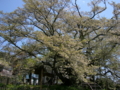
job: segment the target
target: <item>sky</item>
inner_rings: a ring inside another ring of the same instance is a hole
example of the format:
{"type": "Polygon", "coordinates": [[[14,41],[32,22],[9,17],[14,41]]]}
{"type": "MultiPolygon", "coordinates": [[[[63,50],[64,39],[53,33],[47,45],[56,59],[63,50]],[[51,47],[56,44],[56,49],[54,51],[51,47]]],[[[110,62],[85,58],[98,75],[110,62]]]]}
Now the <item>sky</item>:
{"type": "MultiPolygon", "coordinates": [[[[120,0],[105,0],[107,1],[107,9],[101,14],[99,14],[103,17],[110,18],[114,15],[112,13],[113,9],[108,3],[108,2],[111,3],[113,1],[116,3],[120,3],[120,0]]],[[[94,1],[92,0],[77,0],[80,6],[81,6],[81,10],[83,11],[86,10],[84,11],[89,11],[91,7],[88,6],[88,4],[90,1],[94,1]]],[[[100,6],[103,6],[103,3],[101,3],[100,6]]]]}
{"type": "MultiPolygon", "coordinates": [[[[19,7],[23,7],[24,3],[22,0],[0,0],[0,11],[2,11],[6,13],[7,12],[11,12],[18,8],[19,7]]],[[[86,6],[88,5],[86,4],[92,0],[78,0],[79,5],[81,6],[81,10],[85,11],[86,9],[86,11],[91,9],[89,8],[91,7],[86,6]]],[[[109,7],[111,6],[107,4],[108,8],[104,13],[102,13],[103,18],[104,17],[108,17],[108,18],[112,16],[112,9],[113,11],[112,7],[109,7]]],[[[120,1],[120,0],[114,0],[114,2],[119,3],[120,1]]],[[[110,2],[113,0],[108,0],[106,1],[110,2]]]]}
{"type": "Polygon", "coordinates": [[[8,12],[12,12],[13,11],[19,7],[23,7],[24,3],[22,0],[0,0],[0,11],[2,11],[6,13],[8,12]]]}

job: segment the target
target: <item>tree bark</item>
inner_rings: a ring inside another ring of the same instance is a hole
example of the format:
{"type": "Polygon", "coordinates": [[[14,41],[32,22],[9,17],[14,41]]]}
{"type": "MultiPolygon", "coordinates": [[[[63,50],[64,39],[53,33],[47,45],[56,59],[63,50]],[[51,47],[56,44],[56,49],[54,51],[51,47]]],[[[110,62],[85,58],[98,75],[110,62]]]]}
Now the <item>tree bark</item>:
{"type": "Polygon", "coordinates": [[[43,66],[41,69],[40,80],[40,90],[42,90],[42,84],[43,72],[43,66]]]}

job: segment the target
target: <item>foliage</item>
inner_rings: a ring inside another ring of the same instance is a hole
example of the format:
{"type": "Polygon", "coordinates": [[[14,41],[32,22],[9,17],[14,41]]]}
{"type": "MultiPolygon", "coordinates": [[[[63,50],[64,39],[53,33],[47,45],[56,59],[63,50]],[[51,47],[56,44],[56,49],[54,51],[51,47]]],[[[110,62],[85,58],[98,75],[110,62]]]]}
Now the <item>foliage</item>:
{"type": "Polygon", "coordinates": [[[49,89],[52,90],[80,90],[78,88],[70,86],[69,87],[67,86],[55,85],[54,86],[50,86],[49,89]]]}
{"type": "Polygon", "coordinates": [[[33,90],[38,90],[39,87],[36,86],[30,86],[30,85],[7,85],[7,86],[9,90],[32,90],[33,89],[33,90]],[[34,88],[33,88],[34,87],[34,88]],[[32,88],[32,89],[31,88],[32,88]]]}
{"type": "Polygon", "coordinates": [[[115,81],[113,81],[109,78],[99,78],[101,79],[97,79],[96,81],[101,87],[107,89],[105,90],[110,90],[115,88],[116,86],[114,82],[115,81]]]}
{"type": "Polygon", "coordinates": [[[1,64],[0,68],[7,67],[9,68],[10,66],[9,67],[9,62],[6,61],[2,58],[0,58],[0,66],[1,64]]]}
{"type": "Polygon", "coordinates": [[[6,85],[2,83],[0,83],[0,87],[6,87],[6,85]]]}
{"type": "MultiPolygon", "coordinates": [[[[49,90],[87,90],[81,87],[77,88],[79,87],[69,86],[65,86],[57,85],[53,85],[51,86],[43,86],[43,90],[45,88],[49,88],[49,90]]],[[[40,88],[40,86],[26,85],[16,85],[18,86],[14,85],[9,85],[6,87],[10,88],[7,90],[22,90],[20,89],[25,90],[39,90],[40,88]]]]}

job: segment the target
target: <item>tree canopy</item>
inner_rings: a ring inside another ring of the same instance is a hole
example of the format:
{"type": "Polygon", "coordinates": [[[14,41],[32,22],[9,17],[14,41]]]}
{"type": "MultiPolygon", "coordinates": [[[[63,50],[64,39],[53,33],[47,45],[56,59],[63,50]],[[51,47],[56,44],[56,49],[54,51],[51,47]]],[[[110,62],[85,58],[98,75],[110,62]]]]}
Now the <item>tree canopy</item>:
{"type": "Polygon", "coordinates": [[[22,58],[32,57],[36,58],[36,62],[41,62],[45,65],[51,68],[57,76],[61,79],[63,83],[67,85],[71,85],[77,83],[81,81],[87,82],[88,81],[87,77],[95,76],[99,78],[101,76],[112,76],[112,80],[114,78],[119,79],[120,68],[119,51],[119,38],[120,34],[119,27],[120,19],[119,21],[120,9],[120,3],[116,4],[115,2],[108,3],[113,7],[113,16],[109,19],[106,17],[102,17],[99,15],[107,9],[107,4],[106,0],[94,0],[89,3],[91,10],[89,11],[81,11],[80,6],[77,2],[77,0],[24,0],[25,4],[23,8],[19,8],[14,11],[10,13],[6,13],[0,12],[0,35],[2,46],[2,50],[10,53],[11,55],[16,56],[17,59],[22,62],[22,58]],[[100,6],[101,2],[104,6],[100,6]]]}

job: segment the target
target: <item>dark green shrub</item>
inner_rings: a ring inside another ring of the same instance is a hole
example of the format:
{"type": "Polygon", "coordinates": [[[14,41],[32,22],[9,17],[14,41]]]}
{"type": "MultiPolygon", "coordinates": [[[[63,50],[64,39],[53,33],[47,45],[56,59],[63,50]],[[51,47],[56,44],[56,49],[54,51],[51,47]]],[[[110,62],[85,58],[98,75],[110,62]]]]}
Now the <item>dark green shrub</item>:
{"type": "Polygon", "coordinates": [[[8,90],[30,90],[30,86],[22,85],[7,85],[8,90]]]}
{"type": "Polygon", "coordinates": [[[0,87],[6,87],[6,85],[2,83],[0,83],[0,87]]]}
{"type": "Polygon", "coordinates": [[[78,90],[78,88],[70,86],[71,87],[67,87],[66,90],[78,90]]]}
{"type": "MultiPolygon", "coordinates": [[[[68,86],[58,85],[46,86],[44,84],[42,88],[48,88],[50,90],[88,90],[90,89],[85,89],[81,87],[73,86],[68,86]]],[[[39,85],[33,86],[35,85],[8,85],[7,88],[8,86],[8,90],[40,90],[40,86],[39,85]]]]}
{"type": "Polygon", "coordinates": [[[17,90],[30,90],[30,86],[26,85],[28,86],[22,85],[18,86],[17,85],[17,90]]]}
{"type": "MultiPolygon", "coordinates": [[[[85,90],[82,87],[77,87],[77,86],[62,86],[62,85],[53,85],[49,87],[50,90],[85,90]]],[[[86,89],[85,89],[86,90],[86,89]]]]}
{"type": "Polygon", "coordinates": [[[31,86],[31,89],[29,90],[40,90],[40,86],[31,86]]]}

